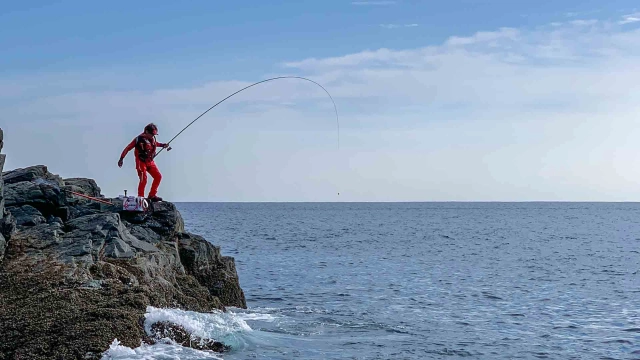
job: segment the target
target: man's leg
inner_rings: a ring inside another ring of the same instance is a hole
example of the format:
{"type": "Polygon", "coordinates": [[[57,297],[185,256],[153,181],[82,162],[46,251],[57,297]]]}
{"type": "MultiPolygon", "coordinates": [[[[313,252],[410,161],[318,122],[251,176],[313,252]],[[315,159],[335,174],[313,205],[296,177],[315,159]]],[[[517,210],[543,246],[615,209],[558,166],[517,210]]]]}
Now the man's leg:
{"type": "Polygon", "coordinates": [[[140,161],[137,161],[136,167],[138,174],[139,177],[138,194],[139,197],[144,197],[144,194],[147,183],[147,167],[145,163],[140,161]]]}
{"type": "Polygon", "coordinates": [[[156,162],[151,162],[153,163],[147,164],[147,170],[153,179],[152,185],[150,190],[149,197],[150,198],[157,196],[158,189],[162,179],[162,176],[160,172],[155,163],[156,162]]]}

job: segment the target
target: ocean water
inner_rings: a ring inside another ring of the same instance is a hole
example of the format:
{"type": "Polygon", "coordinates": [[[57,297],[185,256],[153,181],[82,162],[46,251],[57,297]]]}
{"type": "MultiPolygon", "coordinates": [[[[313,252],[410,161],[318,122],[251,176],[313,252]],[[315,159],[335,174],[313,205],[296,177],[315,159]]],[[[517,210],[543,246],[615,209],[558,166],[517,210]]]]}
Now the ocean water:
{"type": "Polygon", "coordinates": [[[171,319],[199,335],[213,337],[234,347],[231,353],[221,355],[185,349],[166,344],[129,349],[114,342],[104,359],[454,359],[458,358],[505,359],[640,359],[640,204],[625,203],[178,203],[188,230],[201,235],[222,248],[223,254],[235,257],[241,284],[247,298],[248,310],[232,309],[227,313],[200,314],[172,309],[148,308],[148,323],[160,319],[171,319]]]}

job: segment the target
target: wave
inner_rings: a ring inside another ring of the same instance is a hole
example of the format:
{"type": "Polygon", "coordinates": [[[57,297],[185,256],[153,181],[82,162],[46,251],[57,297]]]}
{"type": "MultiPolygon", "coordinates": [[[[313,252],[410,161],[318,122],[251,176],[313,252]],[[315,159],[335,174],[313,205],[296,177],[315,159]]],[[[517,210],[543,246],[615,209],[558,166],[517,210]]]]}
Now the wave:
{"type": "MultiPolygon", "coordinates": [[[[243,312],[239,309],[231,310],[226,312],[216,311],[209,313],[203,313],[178,309],[160,308],[150,306],[146,309],[144,326],[146,334],[151,335],[151,326],[158,322],[169,322],[183,327],[189,332],[198,337],[217,340],[231,346],[232,351],[238,351],[249,346],[248,334],[254,331],[245,321],[264,321],[269,322],[274,320],[275,316],[270,314],[243,312]]],[[[140,360],[163,359],[222,359],[221,355],[207,351],[201,351],[180,346],[168,339],[153,345],[143,344],[139,347],[134,349],[120,344],[119,340],[115,338],[110,347],[103,355],[102,360],[140,360]]]]}

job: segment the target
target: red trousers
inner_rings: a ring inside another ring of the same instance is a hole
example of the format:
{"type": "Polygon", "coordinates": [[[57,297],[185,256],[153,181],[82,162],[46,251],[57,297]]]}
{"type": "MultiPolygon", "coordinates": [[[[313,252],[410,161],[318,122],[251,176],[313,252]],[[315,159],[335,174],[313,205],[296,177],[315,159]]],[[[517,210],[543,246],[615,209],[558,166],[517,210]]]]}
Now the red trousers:
{"type": "Polygon", "coordinates": [[[136,167],[140,181],[139,180],[138,192],[138,196],[143,197],[147,183],[147,171],[153,179],[152,185],[149,194],[148,198],[151,198],[157,195],[158,188],[162,179],[162,176],[154,161],[149,162],[145,162],[137,160],[136,167]]]}

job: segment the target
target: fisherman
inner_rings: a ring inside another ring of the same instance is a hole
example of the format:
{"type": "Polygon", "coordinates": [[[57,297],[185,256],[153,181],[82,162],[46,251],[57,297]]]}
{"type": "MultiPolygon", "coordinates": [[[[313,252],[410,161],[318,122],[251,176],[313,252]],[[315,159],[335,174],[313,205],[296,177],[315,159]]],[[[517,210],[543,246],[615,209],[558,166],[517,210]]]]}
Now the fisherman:
{"type": "Polygon", "coordinates": [[[155,137],[158,133],[157,125],[150,123],[144,128],[144,132],[135,138],[124,150],[117,165],[122,168],[124,159],[130,150],[135,149],[134,154],[135,154],[136,168],[139,177],[138,196],[143,198],[147,182],[147,171],[153,179],[152,185],[148,197],[150,201],[155,202],[162,201],[162,198],[158,197],[157,193],[162,177],[162,176],[154,161],[157,147],[167,148],[167,151],[171,150],[168,144],[157,142],[155,137]]]}

